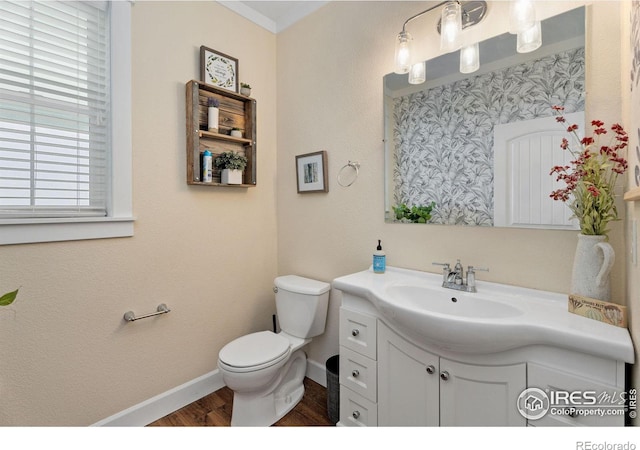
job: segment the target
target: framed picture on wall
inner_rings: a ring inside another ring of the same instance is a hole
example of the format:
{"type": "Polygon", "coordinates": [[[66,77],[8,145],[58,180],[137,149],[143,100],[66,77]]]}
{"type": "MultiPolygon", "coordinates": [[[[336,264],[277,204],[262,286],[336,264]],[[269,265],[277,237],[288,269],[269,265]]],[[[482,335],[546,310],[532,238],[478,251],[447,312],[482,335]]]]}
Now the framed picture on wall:
{"type": "Polygon", "coordinates": [[[310,153],[296,156],[297,192],[301,193],[328,192],[327,151],[320,151],[318,152],[310,153]]]}
{"type": "Polygon", "coordinates": [[[205,46],[200,46],[200,59],[201,67],[200,74],[201,80],[205,83],[238,93],[239,67],[239,61],[235,58],[212,49],[205,46]]]}

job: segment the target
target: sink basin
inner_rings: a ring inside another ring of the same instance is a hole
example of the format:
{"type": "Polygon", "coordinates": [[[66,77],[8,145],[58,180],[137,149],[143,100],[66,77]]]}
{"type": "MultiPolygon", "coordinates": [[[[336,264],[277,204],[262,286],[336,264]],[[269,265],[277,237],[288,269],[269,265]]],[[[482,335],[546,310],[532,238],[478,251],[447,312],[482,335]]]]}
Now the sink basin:
{"type": "Polygon", "coordinates": [[[471,293],[443,288],[441,275],[388,266],[385,274],[374,274],[371,269],[337,278],[333,282],[333,287],[341,291],[343,306],[361,308],[391,325],[411,340],[446,351],[472,354],[501,352],[528,346],[544,346],[561,347],[628,362],[634,362],[634,353],[628,330],[569,313],[567,306],[567,295],[477,280],[477,293],[471,293]]]}
{"type": "Polygon", "coordinates": [[[514,317],[523,314],[522,310],[508,304],[490,300],[482,297],[477,294],[471,294],[453,291],[447,292],[445,289],[411,285],[392,285],[386,289],[387,294],[395,299],[395,305],[420,312],[452,316],[472,318],[501,318],[514,317]]]}

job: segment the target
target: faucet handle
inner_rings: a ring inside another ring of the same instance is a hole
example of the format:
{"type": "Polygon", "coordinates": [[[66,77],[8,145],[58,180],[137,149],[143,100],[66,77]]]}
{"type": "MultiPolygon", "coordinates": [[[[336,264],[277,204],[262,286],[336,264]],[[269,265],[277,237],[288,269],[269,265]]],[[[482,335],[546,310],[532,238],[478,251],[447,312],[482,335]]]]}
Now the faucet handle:
{"type": "Polygon", "coordinates": [[[449,263],[443,263],[433,262],[432,264],[434,265],[443,266],[443,286],[447,283],[449,274],[450,274],[451,270],[449,263]]]}
{"type": "Polygon", "coordinates": [[[489,272],[489,269],[487,268],[479,268],[472,266],[468,266],[468,272],[480,271],[484,271],[489,272]]]}
{"type": "Polygon", "coordinates": [[[484,271],[488,272],[490,270],[487,268],[475,268],[472,266],[468,266],[467,275],[467,287],[470,291],[471,292],[475,292],[476,281],[475,276],[475,271],[484,271]]]}

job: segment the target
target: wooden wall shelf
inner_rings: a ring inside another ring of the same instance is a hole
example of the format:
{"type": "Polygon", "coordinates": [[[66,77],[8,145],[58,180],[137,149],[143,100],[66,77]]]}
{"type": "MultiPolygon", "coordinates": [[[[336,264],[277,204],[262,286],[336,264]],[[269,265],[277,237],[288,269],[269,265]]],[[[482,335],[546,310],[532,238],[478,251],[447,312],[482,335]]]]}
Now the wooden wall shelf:
{"type": "Polygon", "coordinates": [[[257,160],[256,117],[257,100],[198,81],[192,80],[186,83],[186,90],[187,184],[192,185],[227,187],[252,187],[256,185],[257,160]],[[206,149],[213,153],[213,158],[225,151],[234,151],[247,157],[248,162],[243,174],[243,184],[239,185],[220,184],[220,171],[214,167],[213,176],[213,182],[201,182],[201,155],[206,149]],[[219,102],[219,133],[209,132],[207,116],[209,98],[216,98],[219,102]],[[244,130],[244,137],[240,138],[231,136],[227,132],[236,127],[244,130]]]}
{"type": "Polygon", "coordinates": [[[636,187],[631,189],[624,194],[623,199],[626,201],[639,201],[640,199],[640,187],[636,187]]]}

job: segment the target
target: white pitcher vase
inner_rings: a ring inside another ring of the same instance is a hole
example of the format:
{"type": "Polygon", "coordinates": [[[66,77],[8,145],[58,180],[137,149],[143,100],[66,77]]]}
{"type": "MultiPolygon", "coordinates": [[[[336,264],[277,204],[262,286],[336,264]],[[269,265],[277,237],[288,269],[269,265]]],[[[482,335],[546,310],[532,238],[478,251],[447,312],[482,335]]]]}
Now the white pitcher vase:
{"type": "Polygon", "coordinates": [[[572,275],[571,289],[571,293],[605,301],[610,301],[610,285],[609,276],[615,260],[615,253],[612,247],[609,243],[605,242],[607,236],[601,235],[587,235],[579,234],[574,260],[572,275]]]}

